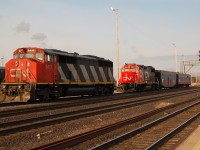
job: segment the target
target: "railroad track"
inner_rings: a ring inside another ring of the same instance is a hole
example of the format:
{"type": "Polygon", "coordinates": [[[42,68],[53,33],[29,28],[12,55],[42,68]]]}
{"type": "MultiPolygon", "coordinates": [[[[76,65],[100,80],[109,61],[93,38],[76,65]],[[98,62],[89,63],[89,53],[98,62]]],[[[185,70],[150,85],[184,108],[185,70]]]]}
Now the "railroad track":
{"type": "MultiPolygon", "coordinates": [[[[177,144],[180,139],[180,137],[182,137],[186,135],[189,135],[199,124],[199,122],[195,121],[195,120],[199,118],[200,114],[200,112],[199,112],[195,114],[187,120],[178,126],[176,127],[171,131],[170,131],[155,142],[145,149],[151,150],[152,149],[159,149],[157,148],[164,149],[172,149],[177,147],[176,143],[177,141],[177,144]]],[[[187,116],[184,116],[184,120],[185,118],[187,116]]]]}
{"type": "MultiPolygon", "coordinates": [[[[147,96],[153,94],[147,92],[143,94],[134,94],[122,95],[113,97],[113,96],[97,98],[86,99],[84,100],[73,101],[62,103],[47,105],[35,106],[23,108],[17,108],[1,111],[0,112],[0,118],[3,118],[8,117],[21,115],[31,113],[47,111],[65,108],[68,108],[76,106],[76,107],[79,106],[86,105],[95,104],[99,103],[98,104],[106,102],[118,101],[118,100],[138,97],[142,97],[147,96]]],[[[199,91],[199,89],[194,89],[190,90],[183,91],[185,92],[181,94],[186,94],[199,91]]],[[[159,93],[155,92],[158,94],[161,94],[159,93]]],[[[167,94],[170,95],[172,94],[167,94]]]]}
{"type": "Polygon", "coordinates": [[[47,105],[34,106],[22,108],[17,108],[6,110],[0,112],[0,118],[6,117],[9,116],[15,116],[24,114],[38,112],[42,112],[48,110],[53,110],[65,108],[68,108],[76,106],[76,107],[79,106],[93,104],[101,103],[109,101],[109,102],[114,101],[115,101],[127,98],[131,98],[135,96],[139,97],[143,96],[147,96],[149,94],[147,93],[143,95],[134,94],[130,95],[131,94],[125,95],[110,96],[104,97],[98,97],[86,99],[82,99],[77,101],[69,101],[61,103],[58,102],[58,103],[47,105]]]}
{"type": "MultiPolygon", "coordinates": [[[[26,103],[22,102],[7,102],[1,101],[1,96],[0,99],[0,108],[3,107],[21,106],[23,106],[36,105],[41,104],[56,103],[70,101],[83,100],[83,99],[85,100],[94,99],[94,97],[83,96],[78,96],[74,97],[62,97],[58,99],[47,101],[49,100],[39,101],[37,100],[32,102],[30,101],[26,103]]],[[[189,90],[194,89],[200,89],[197,87],[190,87],[186,88],[172,89],[165,89],[157,91],[152,91],[136,92],[137,91],[130,93],[123,94],[119,93],[115,93],[114,95],[127,95],[125,94],[130,95],[128,94],[135,95],[148,95],[148,93],[157,94],[167,93],[174,92],[189,90]]],[[[100,98],[105,96],[103,96],[99,97],[100,96],[95,97],[96,98],[100,98]]]]}
{"type": "MultiPolygon", "coordinates": [[[[188,103],[188,104],[192,102],[192,104],[191,104],[186,107],[182,108],[179,110],[160,118],[141,127],[136,129],[134,129],[124,134],[117,137],[111,139],[97,146],[92,147],[93,150],[94,149],[106,149],[123,141],[131,137],[138,135],[139,133],[146,132],[145,136],[141,138],[144,140],[139,139],[135,142],[139,145],[143,145],[144,147],[145,148],[149,146],[156,141],[158,140],[154,138],[149,138],[149,135],[153,135],[154,133],[150,133],[146,131],[153,129],[154,129],[155,126],[161,126],[157,128],[159,129],[163,129],[165,127],[164,124],[166,120],[170,120],[171,121],[167,124],[169,125],[173,124],[175,128],[180,125],[179,120],[179,121],[176,121],[177,124],[173,123],[177,118],[181,118],[181,122],[184,122],[184,120],[188,120],[188,118],[194,118],[190,120],[192,120],[198,117],[199,115],[199,107],[200,103],[199,98],[197,98],[191,99],[184,102],[182,102],[157,109],[148,112],[141,115],[130,118],[122,121],[93,130],[71,137],[50,143],[49,144],[34,148],[33,150],[59,149],[70,148],[74,149],[78,149],[77,146],[78,145],[86,141],[91,140],[100,136],[104,134],[109,134],[109,133],[121,128],[140,121],[150,117],[165,110],[177,107],[184,104],[188,103]],[[142,144],[148,140],[154,140],[153,142],[151,141],[147,145],[142,144]],[[191,113],[187,113],[189,109],[191,113]],[[193,108],[195,107],[196,109],[193,108]],[[190,114],[192,115],[187,115],[190,114]]],[[[167,127],[170,130],[166,130],[164,134],[167,134],[167,132],[171,132],[171,126],[167,127]]],[[[157,137],[159,140],[160,138],[165,135],[158,135],[157,137]]],[[[83,147],[87,149],[91,148],[91,147],[83,147]]],[[[87,145],[95,145],[91,143],[90,143],[87,145]]],[[[114,149],[118,148],[118,144],[114,149]]],[[[155,134],[155,136],[157,132],[155,129],[155,134]]],[[[162,133],[164,132],[160,132],[158,133],[162,133]]]]}
{"type": "Polygon", "coordinates": [[[51,115],[48,115],[39,117],[24,119],[17,120],[6,122],[0,124],[0,134],[1,136],[29,130],[50,125],[58,124],[64,122],[78,119],[82,118],[89,117],[114,111],[122,109],[136,106],[154,102],[163,100],[164,99],[172,98],[178,96],[182,96],[185,94],[191,94],[191,91],[187,91],[185,92],[161,96],[155,96],[151,98],[144,98],[139,100],[135,100],[126,102],[122,102],[114,104],[107,105],[105,106],[101,106],[84,109],[68,112],[51,115]]]}
{"type": "MultiPolygon", "coordinates": [[[[198,102],[181,109],[156,120],[145,125],[139,128],[133,130],[123,135],[92,148],[92,150],[109,149],[107,148],[111,147],[111,149],[125,149],[124,145],[126,146],[128,145],[133,148],[136,149],[141,149],[152,150],[160,148],[161,149],[170,149],[175,148],[175,146],[178,142],[180,140],[180,136],[179,138],[175,140],[170,140],[174,142],[170,142],[167,145],[168,140],[172,138],[177,134],[183,130],[183,129],[200,116],[199,109],[196,107],[199,107],[200,103],[200,102],[198,102]],[[127,140],[124,139],[129,139],[127,140]]],[[[187,134],[192,132],[197,126],[197,123],[196,126],[192,128],[190,126],[190,130],[187,130],[187,134]]]]}

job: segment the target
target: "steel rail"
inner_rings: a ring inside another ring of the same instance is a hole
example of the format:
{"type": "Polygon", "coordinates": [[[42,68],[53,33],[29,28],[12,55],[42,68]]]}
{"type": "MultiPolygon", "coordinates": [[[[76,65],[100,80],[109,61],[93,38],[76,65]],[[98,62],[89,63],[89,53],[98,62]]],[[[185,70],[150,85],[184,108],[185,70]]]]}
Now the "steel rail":
{"type": "MultiPolygon", "coordinates": [[[[108,148],[123,141],[140,133],[160,123],[184,111],[199,104],[200,104],[200,102],[197,102],[193,104],[183,108],[177,111],[167,115],[147,124],[141,127],[128,132],[115,138],[105,142],[95,147],[91,148],[91,150],[99,150],[108,148]]],[[[153,148],[152,150],[154,150],[153,148]]]]}
{"type": "MultiPolygon", "coordinates": [[[[0,118],[9,116],[10,118],[13,115],[18,115],[25,114],[29,113],[38,112],[49,110],[57,109],[62,108],[67,108],[75,106],[82,106],[82,105],[99,103],[115,101],[121,100],[121,98],[125,99],[129,98],[133,98],[132,97],[128,97],[126,96],[124,97],[119,97],[113,98],[113,96],[111,100],[111,98],[102,99],[95,101],[91,100],[87,101],[77,102],[78,103],[74,102],[65,104],[58,104],[50,106],[43,106],[27,108],[23,109],[15,110],[11,110],[1,111],[0,114],[0,118]]],[[[191,92],[194,93],[199,91],[187,91],[183,93],[179,93],[163,95],[162,97],[160,95],[160,98],[173,95],[176,96],[187,94],[191,94],[191,92]]],[[[133,100],[134,102],[138,102],[140,101],[149,99],[149,98],[142,98],[144,99],[137,100],[133,100]]],[[[151,99],[154,99],[154,97],[150,98],[151,99]]]]}
{"type": "Polygon", "coordinates": [[[200,116],[200,112],[196,114],[186,121],[170,132],[168,133],[164,136],[148,147],[147,146],[146,150],[153,150],[157,149],[167,141],[178,133],[182,130],[188,125],[200,116]]]}
{"type": "MultiPolygon", "coordinates": [[[[77,102],[71,101],[73,102],[65,103],[53,104],[45,106],[44,105],[40,106],[36,106],[24,108],[13,109],[2,111],[0,111],[0,118],[9,116],[9,117],[13,115],[20,115],[24,113],[27,113],[40,112],[48,110],[46,109],[50,110],[63,108],[67,108],[75,106],[80,106],[88,104],[102,103],[108,101],[114,101],[121,100],[122,97],[124,99],[129,98],[133,98],[133,96],[141,97],[149,95],[151,93],[147,93],[143,95],[131,94],[133,95],[123,95],[121,94],[113,96],[111,94],[110,96],[105,98],[106,97],[98,97],[86,99],[82,99],[82,100],[77,102]]],[[[66,102],[68,102],[67,100],[66,102]]]]}
{"type": "MultiPolygon", "coordinates": [[[[138,116],[133,117],[129,119],[124,120],[110,125],[105,126],[101,128],[95,129],[97,130],[92,130],[88,132],[64,139],[50,143],[49,144],[34,148],[32,149],[35,150],[44,150],[64,148],[73,146],[79,144],[83,142],[91,139],[104,134],[115,130],[133,123],[140,121],[158,113],[159,112],[163,111],[170,108],[173,108],[179,105],[184,104],[184,102],[180,102],[180,103],[167,106],[161,108],[145,113],[138,116]]],[[[124,139],[124,138],[133,134],[138,134],[136,133],[140,132],[148,127],[152,126],[154,124],[160,122],[157,120],[152,124],[148,124],[148,125],[138,129],[116,138],[109,141],[98,146],[93,148],[94,149],[104,149],[108,147],[108,145],[115,143],[116,143],[116,141],[124,139]]],[[[190,108],[191,107],[200,103],[200,102],[196,102],[198,103],[193,104],[178,111],[176,111],[173,115],[190,108]]],[[[163,117],[163,120],[170,117],[169,115],[165,117],[163,117]]]]}
{"type": "Polygon", "coordinates": [[[135,106],[143,104],[151,103],[157,101],[164,99],[169,98],[176,96],[183,95],[182,93],[178,93],[178,94],[156,97],[156,98],[145,99],[129,102],[124,103],[124,102],[121,103],[104,106],[100,106],[98,107],[81,110],[74,111],[70,112],[63,113],[52,115],[45,116],[27,119],[23,119],[15,121],[13,121],[2,123],[0,124],[0,128],[7,128],[5,129],[1,129],[0,131],[0,135],[6,135],[24,131],[32,129],[37,127],[43,127],[48,125],[52,125],[64,122],[64,121],[68,121],[82,118],[86,117],[90,117],[92,116],[101,114],[106,113],[111,111],[115,111],[121,109],[135,106]],[[58,118],[58,117],[62,117],[63,118],[58,118]],[[37,121],[41,121],[42,122],[37,122],[37,121]],[[50,119],[52,120],[47,120],[50,119]],[[13,128],[11,127],[14,126],[13,128]]]}
{"type": "MultiPolygon", "coordinates": [[[[85,99],[80,102],[81,101],[68,103],[62,104],[64,103],[52,105],[43,106],[45,105],[39,106],[35,106],[27,108],[21,108],[10,110],[0,111],[0,118],[6,117],[9,116],[9,117],[13,115],[17,116],[18,115],[30,113],[37,112],[42,112],[42,111],[58,109],[63,108],[67,108],[75,106],[80,106],[88,104],[101,103],[108,101],[114,101],[121,100],[122,97],[123,99],[136,97],[133,96],[142,97],[147,96],[151,94],[152,93],[148,93],[141,95],[141,92],[139,95],[135,94],[126,95],[122,95],[118,97],[110,96],[107,98],[103,97],[103,100],[102,97],[98,97],[90,99],[85,99]]],[[[197,89],[193,89],[188,91],[183,92],[186,93],[190,93],[196,92],[200,91],[197,89]]],[[[159,92],[158,94],[160,94],[159,92]]]]}

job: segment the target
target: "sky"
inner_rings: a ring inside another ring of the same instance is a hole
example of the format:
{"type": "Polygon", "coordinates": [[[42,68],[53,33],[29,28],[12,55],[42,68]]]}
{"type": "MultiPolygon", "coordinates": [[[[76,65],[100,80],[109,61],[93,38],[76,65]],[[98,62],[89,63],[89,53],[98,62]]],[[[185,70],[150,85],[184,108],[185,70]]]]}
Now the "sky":
{"type": "MultiPolygon", "coordinates": [[[[116,52],[115,42],[116,32],[115,28],[116,20],[116,13],[109,8],[112,7],[119,10],[118,28],[119,44],[119,64],[120,68],[124,63],[138,63],[146,65],[151,65],[151,61],[145,61],[146,59],[150,60],[156,57],[161,59],[165,56],[174,56],[176,50],[171,43],[175,43],[179,55],[197,55],[200,48],[200,0],[0,0],[0,56],[5,63],[12,58],[12,54],[14,50],[20,47],[29,47],[52,48],[62,50],[69,52],[76,52],[82,55],[94,55],[108,59],[113,61],[115,68],[116,52]]],[[[154,63],[155,67],[163,66],[158,58],[158,63],[154,63]]],[[[162,69],[172,68],[176,66],[173,65],[162,69]]]]}

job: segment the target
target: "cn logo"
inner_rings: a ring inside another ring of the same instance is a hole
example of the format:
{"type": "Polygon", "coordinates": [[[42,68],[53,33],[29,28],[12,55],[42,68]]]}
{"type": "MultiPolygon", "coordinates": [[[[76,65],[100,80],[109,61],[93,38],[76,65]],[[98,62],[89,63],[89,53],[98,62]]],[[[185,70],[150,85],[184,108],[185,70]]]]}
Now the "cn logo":
{"type": "Polygon", "coordinates": [[[128,77],[127,74],[123,77],[123,81],[131,81],[132,77],[128,77]]]}
{"type": "Polygon", "coordinates": [[[10,77],[15,78],[15,77],[19,77],[21,74],[23,77],[27,77],[28,73],[28,69],[27,69],[24,71],[18,68],[16,69],[10,69],[10,77]]]}

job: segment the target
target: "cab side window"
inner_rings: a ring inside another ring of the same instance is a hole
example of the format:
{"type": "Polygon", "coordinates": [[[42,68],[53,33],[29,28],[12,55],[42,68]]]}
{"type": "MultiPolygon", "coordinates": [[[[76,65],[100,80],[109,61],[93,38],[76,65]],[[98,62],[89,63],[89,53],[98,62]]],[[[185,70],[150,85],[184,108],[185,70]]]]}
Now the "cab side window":
{"type": "Polygon", "coordinates": [[[46,54],[45,57],[45,61],[48,62],[53,62],[53,56],[48,54],[46,54]]]}

